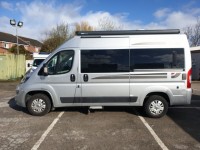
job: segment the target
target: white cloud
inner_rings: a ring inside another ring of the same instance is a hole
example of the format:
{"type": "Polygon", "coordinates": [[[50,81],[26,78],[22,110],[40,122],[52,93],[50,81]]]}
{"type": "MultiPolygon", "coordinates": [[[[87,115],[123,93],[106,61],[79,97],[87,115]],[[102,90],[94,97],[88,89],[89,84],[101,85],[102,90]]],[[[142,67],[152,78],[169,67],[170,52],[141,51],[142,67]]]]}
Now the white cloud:
{"type": "Polygon", "coordinates": [[[192,14],[194,15],[198,15],[199,17],[200,13],[200,8],[196,8],[192,9],[192,14]]]}
{"type": "MultiPolygon", "coordinates": [[[[46,2],[38,1],[33,1],[30,3],[22,2],[18,2],[15,4],[16,8],[22,15],[21,19],[20,20],[24,22],[24,26],[20,29],[18,31],[21,36],[31,37],[40,40],[44,38],[44,34],[43,33],[48,30],[60,23],[67,23],[72,26],[77,22],[86,21],[97,29],[98,24],[99,20],[105,17],[109,18],[109,19],[117,25],[121,26],[126,27],[130,26],[128,21],[126,21],[126,19],[128,15],[127,13],[123,13],[111,14],[108,12],[102,11],[98,11],[96,12],[90,11],[82,16],[80,12],[84,4],[82,3],[77,3],[77,2],[70,4],[59,5],[55,4],[55,1],[46,2]]],[[[15,30],[10,28],[12,28],[12,27],[8,25],[7,25],[9,21],[8,17],[7,20],[3,23],[7,24],[3,30],[4,31],[14,34],[15,30]]]]}
{"type": "Polygon", "coordinates": [[[99,21],[100,21],[104,18],[107,18],[117,26],[122,26],[126,23],[125,19],[127,14],[123,13],[113,14],[113,15],[108,12],[99,11],[97,12],[91,12],[93,11],[89,12],[85,15],[80,17],[78,21],[77,19],[77,22],[83,21],[87,21],[90,24],[98,29],[99,21]]]}
{"type": "MultiPolygon", "coordinates": [[[[67,3],[62,5],[58,5],[55,1],[50,1],[46,2],[38,0],[29,3],[25,2],[18,2],[14,4],[10,4],[10,6],[8,2],[8,7],[4,7],[5,9],[12,8],[14,5],[16,8],[16,13],[20,12],[21,16],[20,20],[24,22],[24,26],[18,30],[19,35],[37,39],[40,40],[44,38],[44,32],[50,29],[60,23],[67,23],[72,26],[75,22],[87,21],[91,26],[97,27],[99,20],[105,17],[110,18],[112,22],[114,22],[117,26],[121,26],[125,29],[134,29],[132,30],[141,29],[154,29],[175,28],[182,28],[188,25],[196,23],[196,17],[200,15],[200,8],[196,8],[188,9],[177,11],[173,11],[168,8],[159,9],[152,14],[149,14],[155,17],[155,20],[145,24],[142,20],[128,20],[128,16],[131,14],[126,13],[122,13],[112,14],[108,12],[104,11],[89,11],[85,14],[81,13],[82,8],[85,6],[84,3],[77,2],[69,4],[67,3]]],[[[0,16],[1,31],[10,33],[15,34],[15,29],[9,25],[9,18],[5,16],[0,16]]],[[[1,1],[0,5],[3,7],[1,1]]]]}
{"type": "Polygon", "coordinates": [[[9,3],[5,1],[1,1],[0,3],[0,7],[1,7],[8,10],[13,10],[13,6],[12,3],[9,3]]]}
{"type": "Polygon", "coordinates": [[[166,28],[177,28],[182,29],[187,26],[194,25],[196,22],[199,15],[200,17],[200,9],[196,8],[190,8],[178,11],[170,11],[170,10],[166,8],[167,9],[162,9],[155,12],[154,14],[157,19],[160,19],[157,22],[157,24],[166,28]]]}
{"type": "Polygon", "coordinates": [[[5,16],[1,16],[3,17],[0,17],[0,25],[1,23],[0,31],[10,33],[14,35],[16,35],[16,32],[14,28],[12,28],[9,22],[11,20],[7,17],[5,16]]]}
{"type": "Polygon", "coordinates": [[[170,9],[168,8],[162,8],[164,9],[160,9],[155,12],[154,15],[156,18],[160,19],[167,16],[170,11],[170,9]]]}
{"type": "Polygon", "coordinates": [[[24,22],[24,26],[20,29],[21,31],[20,33],[24,36],[35,38],[40,40],[44,37],[43,33],[48,30],[60,23],[70,23],[68,24],[75,22],[79,17],[80,12],[79,12],[82,6],[77,4],[68,4],[56,6],[55,1],[45,2],[38,1],[34,1],[30,3],[17,3],[18,10],[21,12],[22,16],[21,20],[24,22]]]}
{"type": "Polygon", "coordinates": [[[189,14],[182,12],[178,11],[180,12],[173,12],[170,14],[168,16],[164,22],[168,27],[175,28],[173,27],[180,28],[184,28],[185,26],[192,25],[196,23],[196,17],[190,14],[189,14]]]}

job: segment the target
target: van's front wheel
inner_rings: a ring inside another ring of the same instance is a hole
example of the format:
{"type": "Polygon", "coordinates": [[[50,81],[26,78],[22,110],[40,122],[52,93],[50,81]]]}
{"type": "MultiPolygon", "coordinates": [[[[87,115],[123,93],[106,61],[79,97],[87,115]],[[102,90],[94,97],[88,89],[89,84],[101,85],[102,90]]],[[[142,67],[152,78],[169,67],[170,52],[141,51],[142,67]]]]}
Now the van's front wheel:
{"type": "Polygon", "coordinates": [[[168,108],[168,104],[165,98],[159,95],[154,95],[150,96],[147,100],[144,105],[144,109],[147,115],[152,118],[159,118],[163,116],[167,113],[168,108]]]}
{"type": "Polygon", "coordinates": [[[27,108],[30,114],[34,115],[35,116],[42,116],[46,114],[50,111],[51,107],[51,103],[49,97],[43,94],[39,93],[40,94],[36,94],[32,96],[31,97],[28,101],[27,104],[27,108]]]}

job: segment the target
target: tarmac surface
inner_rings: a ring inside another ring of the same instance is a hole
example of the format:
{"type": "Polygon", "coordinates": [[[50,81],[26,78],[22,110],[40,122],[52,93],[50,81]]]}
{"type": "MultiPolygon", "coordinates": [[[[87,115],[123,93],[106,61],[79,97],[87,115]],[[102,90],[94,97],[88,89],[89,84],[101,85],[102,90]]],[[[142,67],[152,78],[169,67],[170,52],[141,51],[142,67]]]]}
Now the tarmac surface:
{"type": "Polygon", "coordinates": [[[89,115],[86,107],[79,108],[60,108],[53,111],[42,117],[37,117],[29,115],[25,108],[20,107],[16,105],[14,100],[15,92],[15,88],[18,82],[0,82],[0,150],[10,150],[14,149],[21,150],[33,149],[44,150],[48,149],[55,150],[67,149],[74,150],[91,150],[95,149],[102,150],[139,150],[190,150],[200,150],[200,82],[193,82],[192,86],[193,90],[192,104],[187,106],[174,107],[170,107],[166,116],[159,119],[154,119],[146,117],[141,107],[106,107],[102,110],[98,110],[92,111],[89,115]]]}

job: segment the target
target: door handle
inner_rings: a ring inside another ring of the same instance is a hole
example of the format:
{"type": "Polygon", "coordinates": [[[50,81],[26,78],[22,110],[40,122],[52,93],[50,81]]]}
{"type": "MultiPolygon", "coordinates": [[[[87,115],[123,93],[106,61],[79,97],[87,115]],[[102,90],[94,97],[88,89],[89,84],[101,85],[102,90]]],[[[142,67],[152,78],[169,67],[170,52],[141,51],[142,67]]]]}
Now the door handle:
{"type": "Polygon", "coordinates": [[[88,80],[88,75],[86,74],[84,74],[83,77],[84,82],[87,82],[88,80]]]}
{"type": "Polygon", "coordinates": [[[75,75],[73,74],[71,74],[70,77],[71,82],[74,82],[75,80],[75,75]]]}

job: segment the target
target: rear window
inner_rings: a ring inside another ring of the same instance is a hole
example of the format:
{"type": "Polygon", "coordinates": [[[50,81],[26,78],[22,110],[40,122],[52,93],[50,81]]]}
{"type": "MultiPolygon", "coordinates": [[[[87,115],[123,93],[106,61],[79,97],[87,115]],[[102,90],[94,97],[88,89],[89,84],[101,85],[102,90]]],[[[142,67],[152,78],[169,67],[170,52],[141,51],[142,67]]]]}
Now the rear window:
{"type": "Polygon", "coordinates": [[[130,50],[130,66],[131,70],[136,69],[168,69],[172,68],[179,69],[183,69],[184,67],[184,49],[180,48],[175,49],[173,48],[167,48],[165,49],[134,49],[130,50]]]}

